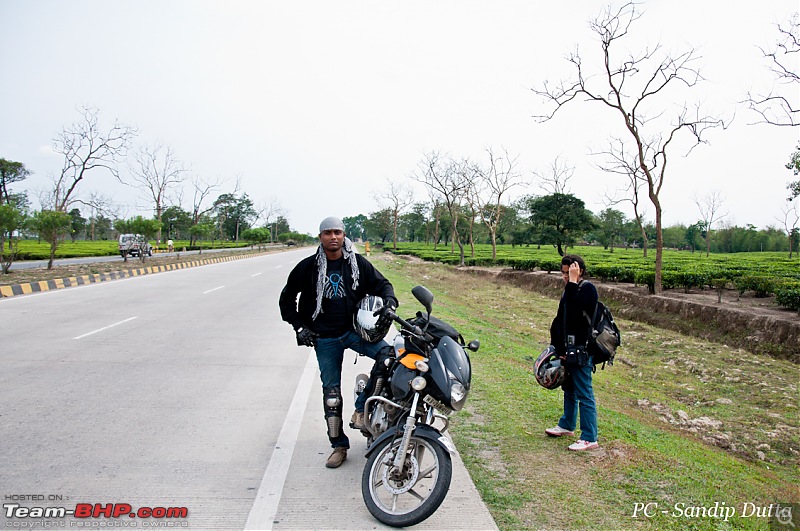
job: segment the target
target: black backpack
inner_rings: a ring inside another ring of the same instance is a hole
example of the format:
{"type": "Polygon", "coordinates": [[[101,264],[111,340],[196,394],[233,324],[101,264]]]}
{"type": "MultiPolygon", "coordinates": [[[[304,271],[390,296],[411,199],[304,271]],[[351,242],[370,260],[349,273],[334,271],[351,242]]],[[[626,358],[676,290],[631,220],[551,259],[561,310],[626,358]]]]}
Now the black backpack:
{"type": "Polygon", "coordinates": [[[587,343],[587,351],[593,358],[593,365],[603,364],[602,369],[604,369],[607,362],[610,367],[613,363],[617,348],[621,343],[621,337],[620,332],[609,309],[603,303],[598,300],[594,313],[591,317],[585,312],[584,313],[590,327],[590,331],[587,343]]]}

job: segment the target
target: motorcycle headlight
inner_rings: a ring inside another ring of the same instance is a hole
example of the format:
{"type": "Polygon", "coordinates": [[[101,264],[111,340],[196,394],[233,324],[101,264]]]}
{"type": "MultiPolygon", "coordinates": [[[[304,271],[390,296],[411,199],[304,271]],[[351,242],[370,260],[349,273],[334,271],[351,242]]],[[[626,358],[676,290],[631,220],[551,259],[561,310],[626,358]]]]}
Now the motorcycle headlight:
{"type": "Polygon", "coordinates": [[[416,376],[411,382],[411,387],[416,391],[420,391],[424,389],[426,387],[427,383],[424,377],[420,376],[416,376]]]}
{"type": "Polygon", "coordinates": [[[415,368],[421,372],[428,372],[429,370],[429,366],[427,362],[423,360],[419,360],[415,362],[415,368]]]}
{"type": "Polygon", "coordinates": [[[451,400],[453,404],[459,403],[464,400],[467,394],[467,390],[461,383],[457,382],[453,382],[451,386],[451,400]]]}

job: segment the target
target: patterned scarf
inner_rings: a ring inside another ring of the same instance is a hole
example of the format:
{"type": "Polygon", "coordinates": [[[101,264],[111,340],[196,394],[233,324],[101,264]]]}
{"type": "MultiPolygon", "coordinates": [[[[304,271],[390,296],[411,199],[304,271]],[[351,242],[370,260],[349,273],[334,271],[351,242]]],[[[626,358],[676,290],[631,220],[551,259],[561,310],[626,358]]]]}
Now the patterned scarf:
{"type": "MultiPolygon", "coordinates": [[[[322,302],[327,273],[327,256],[320,242],[316,256],[316,262],[318,273],[316,291],[316,308],[312,316],[312,320],[315,320],[322,311],[322,302]]],[[[351,274],[353,281],[352,289],[357,290],[359,279],[359,271],[355,252],[352,241],[345,236],[342,249],[345,262],[350,264],[351,274]]]]}

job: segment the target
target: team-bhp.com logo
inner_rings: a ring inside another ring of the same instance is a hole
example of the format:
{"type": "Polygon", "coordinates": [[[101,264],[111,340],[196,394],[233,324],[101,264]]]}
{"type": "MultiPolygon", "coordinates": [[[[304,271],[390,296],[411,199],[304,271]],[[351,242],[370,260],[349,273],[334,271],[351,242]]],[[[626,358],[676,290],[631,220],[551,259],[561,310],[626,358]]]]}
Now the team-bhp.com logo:
{"type": "Polygon", "coordinates": [[[87,503],[77,503],[74,508],[60,507],[26,507],[16,503],[3,503],[3,511],[6,518],[39,518],[48,519],[72,517],[80,519],[99,518],[111,518],[172,519],[186,518],[188,514],[188,507],[141,507],[135,510],[130,504],[124,503],[91,504],[87,503]]]}

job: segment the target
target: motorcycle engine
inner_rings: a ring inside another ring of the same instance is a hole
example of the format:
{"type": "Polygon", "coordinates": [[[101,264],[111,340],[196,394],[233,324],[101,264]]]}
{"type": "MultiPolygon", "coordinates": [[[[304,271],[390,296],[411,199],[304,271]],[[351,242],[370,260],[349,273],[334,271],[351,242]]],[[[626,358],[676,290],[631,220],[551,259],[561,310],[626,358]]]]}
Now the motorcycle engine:
{"type": "Polygon", "coordinates": [[[382,403],[379,403],[375,408],[369,420],[372,433],[384,433],[388,428],[388,415],[382,403]]]}

